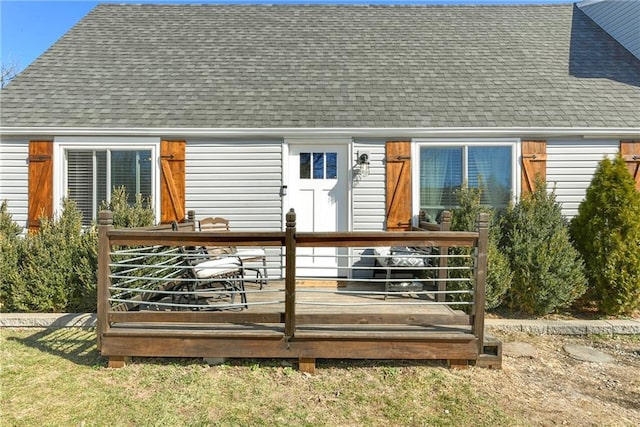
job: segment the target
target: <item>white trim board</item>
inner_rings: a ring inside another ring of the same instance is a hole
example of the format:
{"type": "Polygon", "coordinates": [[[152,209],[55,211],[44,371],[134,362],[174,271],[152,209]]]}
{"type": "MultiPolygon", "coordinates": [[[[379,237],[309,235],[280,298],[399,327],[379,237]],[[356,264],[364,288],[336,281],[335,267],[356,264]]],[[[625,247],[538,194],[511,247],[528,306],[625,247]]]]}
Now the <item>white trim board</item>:
{"type": "Polygon", "coordinates": [[[166,138],[205,137],[253,137],[257,136],[286,138],[359,137],[404,138],[431,137],[510,137],[533,138],[541,137],[548,138],[568,136],[591,138],[617,138],[640,139],[640,127],[613,128],[567,127],[559,128],[537,127],[499,127],[465,128],[453,127],[431,128],[75,128],[53,127],[0,127],[0,136],[13,136],[50,137],[58,135],[73,136],[153,136],[166,138]]]}

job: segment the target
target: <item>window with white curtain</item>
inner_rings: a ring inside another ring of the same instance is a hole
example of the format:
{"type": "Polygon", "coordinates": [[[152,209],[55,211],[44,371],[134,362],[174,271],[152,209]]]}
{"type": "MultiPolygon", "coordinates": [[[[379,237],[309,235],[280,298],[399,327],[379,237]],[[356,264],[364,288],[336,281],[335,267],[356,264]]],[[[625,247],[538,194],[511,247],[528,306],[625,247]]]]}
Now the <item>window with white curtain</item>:
{"type": "Polygon", "coordinates": [[[153,185],[152,186],[153,167],[150,150],[123,150],[101,149],[92,150],[82,149],[67,149],[66,154],[66,171],[67,197],[75,200],[83,216],[83,224],[88,225],[96,218],[101,201],[109,200],[113,188],[124,186],[130,204],[134,203],[137,194],[141,195],[144,200],[152,197],[153,185]]]}
{"type": "Polygon", "coordinates": [[[425,211],[429,220],[437,221],[441,212],[457,206],[456,191],[460,189],[466,181],[470,187],[481,189],[481,203],[499,209],[505,209],[512,196],[514,189],[513,160],[513,144],[501,145],[468,144],[424,144],[419,146],[419,197],[420,209],[425,211]]]}

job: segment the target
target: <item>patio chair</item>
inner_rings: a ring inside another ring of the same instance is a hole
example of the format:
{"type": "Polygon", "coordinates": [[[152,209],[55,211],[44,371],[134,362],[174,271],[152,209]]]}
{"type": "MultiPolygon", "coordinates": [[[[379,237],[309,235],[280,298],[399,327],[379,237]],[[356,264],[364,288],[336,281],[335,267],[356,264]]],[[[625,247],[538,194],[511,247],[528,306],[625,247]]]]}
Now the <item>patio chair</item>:
{"type": "MultiPolygon", "coordinates": [[[[189,292],[187,298],[191,297],[195,304],[199,303],[200,295],[211,301],[218,301],[228,296],[232,305],[235,303],[235,297],[238,292],[241,298],[241,303],[244,308],[248,308],[244,284],[244,271],[242,261],[237,257],[233,256],[212,258],[205,248],[183,247],[182,249],[184,274],[186,279],[185,286],[189,292]],[[207,297],[208,290],[214,297],[207,297]],[[229,291],[226,295],[223,291],[229,291]]],[[[203,305],[203,309],[216,309],[215,305],[203,305]]]]}
{"type": "MultiPolygon", "coordinates": [[[[219,290],[228,290],[231,304],[235,303],[235,294],[240,292],[242,307],[248,308],[247,299],[244,287],[244,271],[242,262],[237,256],[212,256],[205,247],[180,247],[180,252],[182,256],[182,263],[183,275],[186,280],[180,283],[177,289],[188,289],[188,294],[178,297],[178,299],[185,297],[187,301],[191,298],[195,304],[199,304],[199,295],[206,295],[207,291],[215,292],[216,299],[220,299],[225,295],[219,290]]],[[[178,231],[178,222],[172,221],[172,231],[178,231]]],[[[202,307],[216,309],[216,307],[207,305],[202,307]]],[[[171,298],[175,302],[176,296],[171,298]]]]}
{"type": "Polygon", "coordinates": [[[433,248],[427,247],[418,248],[414,247],[378,247],[373,249],[376,259],[376,265],[384,270],[386,274],[384,299],[386,300],[389,292],[401,292],[422,291],[424,286],[422,282],[415,280],[415,275],[420,276],[420,271],[431,265],[430,256],[433,248]],[[397,282],[391,279],[394,271],[403,274],[409,275],[410,279],[406,281],[397,282]]]}
{"type": "MultiPolygon", "coordinates": [[[[226,247],[213,247],[207,246],[208,253],[213,256],[222,256],[230,254],[237,257],[242,262],[245,271],[247,270],[255,272],[256,276],[256,283],[258,283],[261,290],[267,282],[268,274],[266,260],[266,252],[264,248],[237,248],[232,246],[226,247]],[[247,266],[248,262],[250,264],[261,263],[261,267],[247,266]]],[[[199,221],[199,225],[200,231],[230,231],[229,222],[227,219],[219,217],[208,217],[199,221]]]]}

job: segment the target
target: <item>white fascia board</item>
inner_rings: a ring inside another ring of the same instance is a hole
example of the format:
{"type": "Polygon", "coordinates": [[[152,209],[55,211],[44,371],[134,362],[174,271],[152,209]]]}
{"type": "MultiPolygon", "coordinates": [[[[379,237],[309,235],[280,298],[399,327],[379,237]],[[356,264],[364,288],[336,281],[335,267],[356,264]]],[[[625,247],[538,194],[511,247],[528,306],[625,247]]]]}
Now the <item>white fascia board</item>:
{"type": "Polygon", "coordinates": [[[252,137],[302,138],[335,137],[444,137],[448,136],[455,137],[521,137],[525,138],[579,136],[589,139],[606,137],[640,139],[640,128],[587,128],[509,127],[441,128],[75,128],[53,127],[0,127],[0,136],[22,136],[26,135],[34,137],[75,136],[151,136],[167,138],[176,137],[229,137],[233,138],[252,137]]]}

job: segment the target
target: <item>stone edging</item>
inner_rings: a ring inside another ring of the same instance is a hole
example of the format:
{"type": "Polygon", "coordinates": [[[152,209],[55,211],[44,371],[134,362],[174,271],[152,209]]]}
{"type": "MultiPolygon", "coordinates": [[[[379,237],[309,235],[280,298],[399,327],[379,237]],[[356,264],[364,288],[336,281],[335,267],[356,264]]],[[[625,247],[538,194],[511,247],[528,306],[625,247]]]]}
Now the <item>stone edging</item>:
{"type": "Polygon", "coordinates": [[[50,328],[54,329],[72,327],[96,327],[97,317],[95,313],[0,313],[0,327],[23,328],[50,328]]]}
{"type": "Polygon", "coordinates": [[[592,334],[615,335],[621,335],[640,334],[640,319],[634,319],[624,320],[620,319],[608,320],[544,320],[522,319],[485,319],[485,324],[487,329],[507,331],[516,331],[534,334],[565,335],[587,335],[592,334]]]}
{"type": "MultiPolygon", "coordinates": [[[[543,320],[521,319],[485,319],[486,329],[502,331],[515,331],[536,334],[563,335],[586,335],[590,334],[619,335],[640,334],[640,319],[618,320],[543,320]]],[[[39,328],[96,327],[96,313],[0,313],[0,327],[15,328],[39,328]]]]}

